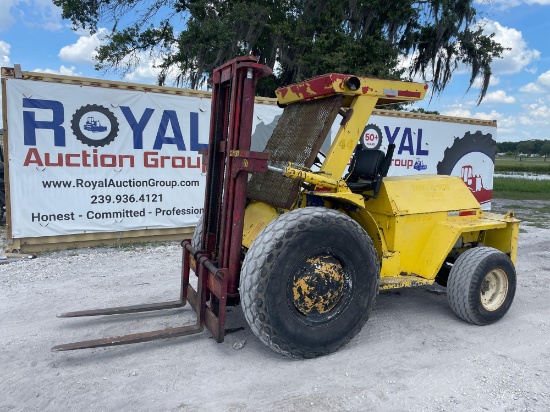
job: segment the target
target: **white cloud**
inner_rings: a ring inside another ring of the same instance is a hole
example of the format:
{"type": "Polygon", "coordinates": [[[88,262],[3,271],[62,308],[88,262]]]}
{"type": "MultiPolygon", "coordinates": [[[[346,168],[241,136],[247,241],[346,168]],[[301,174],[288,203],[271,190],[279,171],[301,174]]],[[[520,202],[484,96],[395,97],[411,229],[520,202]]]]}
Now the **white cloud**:
{"type": "Polygon", "coordinates": [[[527,105],[523,105],[523,113],[518,118],[519,124],[526,126],[543,126],[544,134],[548,134],[546,128],[550,119],[550,108],[540,99],[533,103],[527,105]]]}
{"type": "Polygon", "coordinates": [[[517,124],[517,119],[513,116],[507,116],[494,110],[489,113],[481,112],[476,113],[473,117],[478,119],[487,120],[496,120],[498,125],[498,130],[500,131],[502,126],[502,128],[510,129],[517,124]]]}
{"type": "Polygon", "coordinates": [[[497,122],[497,139],[501,141],[508,140],[511,138],[502,139],[498,138],[498,136],[505,134],[511,136],[513,141],[517,138],[516,127],[518,120],[515,116],[507,116],[494,110],[489,113],[481,112],[474,113],[471,117],[482,120],[496,120],[497,122]]]}
{"type": "MultiPolygon", "coordinates": [[[[10,59],[9,55],[10,53],[11,45],[1,40],[0,41],[0,66],[9,66],[10,64],[10,59]]],[[[0,127],[1,129],[3,124],[2,111],[2,93],[0,93],[0,127]]]]}
{"type": "Polygon", "coordinates": [[[550,69],[537,78],[536,82],[531,82],[524,86],[520,88],[520,92],[538,94],[546,92],[545,88],[550,88],[550,69]]]}
{"type": "Polygon", "coordinates": [[[30,5],[32,10],[26,21],[27,25],[51,31],[55,31],[60,30],[63,26],[61,15],[61,8],[54,5],[51,0],[32,0],[30,5]]]}
{"type": "MultiPolygon", "coordinates": [[[[474,89],[480,89],[482,84],[482,77],[477,77],[474,81],[471,87],[474,89]]],[[[495,76],[492,76],[490,77],[489,86],[495,86],[499,84],[500,82],[500,78],[495,76]]]]}
{"type": "Polygon", "coordinates": [[[539,85],[535,83],[531,82],[523,86],[519,89],[520,92],[534,94],[539,94],[544,92],[543,88],[539,85]]]}
{"type": "Polygon", "coordinates": [[[457,117],[467,118],[471,118],[472,114],[470,110],[459,105],[460,106],[452,109],[446,110],[445,110],[440,113],[443,115],[457,117]]]}
{"type": "Polygon", "coordinates": [[[76,43],[63,47],[60,51],[58,55],[63,61],[80,64],[91,65],[95,64],[94,59],[97,54],[96,48],[105,43],[105,38],[109,31],[105,28],[101,28],[93,35],[81,35],[76,43]]]}
{"type": "Polygon", "coordinates": [[[514,127],[517,123],[516,117],[512,116],[507,116],[501,113],[494,110],[488,113],[480,111],[479,112],[475,111],[473,112],[463,104],[462,103],[451,106],[448,110],[442,111],[443,115],[467,118],[472,118],[482,120],[496,120],[497,122],[499,133],[501,130],[501,128],[508,130],[514,127]]]}
{"type": "Polygon", "coordinates": [[[517,119],[511,116],[507,117],[494,111],[490,113],[485,113],[481,112],[469,117],[481,120],[497,120],[497,141],[504,141],[517,140],[518,136],[516,130],[517,119]],[[508,135],[505,137],[501,136],[503,135],[508,135]]]}
{"type": "Polygon", "coordinates": [[[543,104],[542,105],[538,103],[534,103],[530,105],[529,104],[530,112],[529,110],[530,115],[536,119],[542,119],[540,120],[550,119],[550,108],[547,106],[543,104]]]}
{"type": "Polygon", "coordinates": [[[511,135],[515,138],[515,129],[511,128],[503,128],[499,127],[498,129],[497,140],[499,142],[512,141],[515,139],[510,139],[510,137],[504,137],[501,135],[511,135]]]}
{"type": "MultiPolygon", "coordinates": [[[[63,47],[60,51],[58,55],[62,60],[71,63],[89,65],[94,65],[98,47],[105,44],[110,31],[105,28],[99,28],[95,34],[91,35],[85,31],[81,30],[74,31],[80,36],[75,43],[63,47]]],[[[130,56],[126,56],[115,71],[119,70],[124,73],[124,80],[137,83],[156,84],[160,70],[156,65],[164,59],[161,51],[156,53],[142,52],[130,56]],[[125,73],[125,69],[130,69],[126,72],[125,73]]],[[[168,73],[165,83],[168,85],[176,84],[176,73],[168,73]]]]}
{"type": "Polygon", "coordinates": [[[476,4],[485,4],[490,3],[498,8],[498,9],[503,10],[514,7],[519,6],[523,4],[532,5],[536,4],[539,5],[550,5],[550,0],[494,0],[490,1],[486,0],[476,0],[476,4]]]}
{"type": "MultiPolygon", "coordinates": [[[[408,76],[408,70],[413,64],[418,55],[418,51],[414,51],[414,52],[408,55],[400,55],[398,58],[398,63],[396,67],[397,70],[405,69],[405,76],[408,76]]],[[[420,73],[414,74],[410,80],[416,82],[424,83],[425,82],[430,82],[433,78],[433,70],[429,67],[428,67],[424,76],[420,73]]],[[[428,92],[432,91],[431,87],[428,92]]]]}
{"type": "Polygon", "coordinates": [[[128,73],[124,76],[125,80],[136,83],[154,83],[157,81],[157,77],[160,70],[154,67],[154,62],[148,59],[143,61],[132,71],[128,73]]]}
{"type": "Polygon", "coordinates": [[[42,29],[53,31],[62,29],[61,9],[53,4],[52,0],[2,0],[2,9],[0,13],[0,31],[4,31],[10,28],[16,21],[15,14],[18,18],[26,27],[38,27],[42,29]]]}
{"type": "Polygon", "coordinates": [[[537,82],[545,86],[550,87],[550,70],[548,70],[548,71],[542,74],[538,77],[537,82]]]}
{"type": "MultiPolygon", "coordinates": [[[[508,50],[502,51],[502,58],[495,59],[492,63],[491,67],[493,74],[490,79],[490,87],[498,85],[501,81],[501,75],[515,74],[524,70],[532,73],[537,70],[532,64],[540,59],[541,53],[535,49],[529,48],[521,32],[513,28],[506,27],[497,22],[484,18],[479,23],[486,35],[494,34],[494,40],[508,50]]],[[[407,56],[401,56],[398,64],[398,68],[408,68],[416,55],[414,53],[407,56]]],[[[455,72],[455,75],[467,74],[471,71],[466,65],[461,63],[455,72]]],[[[482,78],[478,76],[474,81],[472,85],[472,89],[481,89],[482,78]]],[[[508,96],[501,103],[513,103],[513,98],[508,96]]],[[[432,73],[429,72],[425,74],[428,81],[432,78],[432,73]]],[[[414,81],[423,81],[419,76],[415,76],[414,81]]],[[[479,0],[479,4],[485,0],[479,0]]],[[[487,97],[483,100],[487,102],[487,97]]]]}
{"type": "Polygon", "coordinates": [[[530,126],[534,125],[535,123],[532,119],[527,116],[523,115],[518,117],[519,122],[521,125],[530,126]]]}
{"type": "MultiPolygon", "coordinates": [[[[133,68],[124,74],[124,80],[137,83],[157,84],[158,76],[161,71],[161,69],[157,66],[164,61],[165,55],[163,51],[156,50],[152,53],[141,52],[132,57],[126,56],[123,60],[121,67],[129,67],[133,68]]],[[[170,86],[176,85],[179,72],[177,68],[172,68],[167,71],[165,81],[165,85],[170,86]]]]}
{"type": "Polygon", "coordinates": [[[2,0],[2,11],[0,14],[0,31],[4,31],[11,27],[15,21],[15,20],[12,14],[12,9],[17,6],[17,4],[22,0],[2,0]]]}
{"type": "Polygon", "coordinates": [[[46,69],[37,68],[32,71],[36,72],[52,74],[57,74],[71,76],[81,76],[83,75],[79,72],[74,71],[76,70],[75,66],[65,67],[67,66],[61,65],[59,69],[57,69],[59,70],[46,68],[46,69]]]}
{"type": "MultiPolygon", "coordinates": [[[[519,6],[523,2],[520,0],[493,0],[491,4],[501,10],[504,10],[513,7],[519,6]]],[[[476,0],[476,3],[480,4],[487,3],[489,2],[486,0],[476,0]]]]}
{"type": "MultiPolygon", "coordinates": [[[[148,55],[142,54],[139,58],[139,63],[132,71],[125,74],[124,80],[136,83],[156,84],[158,80],[158,75],[161,69],[155,66],[159,62],[148,55]]],[[[169,70],[166,76],[165,85],[170,86],[176,85],[177,69],[173,70],[169,70]]],[[[206,84],[204,87],[206,91],[206,84]]]]}
{"type": "Polygon", "coordinates": [[[505,91],[501,90],[498,90],[493,92],[486,94],[485,99],[484,97],[483,103],[499,103],[510,104],[515,103],[516,99],[512,96],[508,96],[505,91]]]}
{"type": "Polygon", "coordinates": [[[521,32],[513,28],[506,27],[497,22],[486,19],[481,19],[480,24],[486,34],[495,33],[494,40],[510,50],[504,50],[501,59],[495,59],[491,65],[492,69],[495,74],[513,74],[527,68],[527,66],[536,61],[540,58],[540,52],[535,49],[529,49],[527,44],[521,32]]]}
{"type": "Polygon", "coordinates": [[[10,59],[9,55],[10,53],[11,45],[1,40],[0,41],[0,66],[8,66],[10,63],[10,59]]]}

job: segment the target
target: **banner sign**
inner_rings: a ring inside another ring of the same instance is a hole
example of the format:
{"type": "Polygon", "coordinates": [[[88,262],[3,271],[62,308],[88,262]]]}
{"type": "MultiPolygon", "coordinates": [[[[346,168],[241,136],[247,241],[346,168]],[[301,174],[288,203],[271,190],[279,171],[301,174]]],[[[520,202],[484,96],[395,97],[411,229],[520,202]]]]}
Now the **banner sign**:
{"type": "MultiPolygon", "coordinates": [[[[202,214],[206,172],[199,150],[207,147],[211,106],[211,99],[140,91],[5,78],[9,149],[9,175],[12,233],[13,238],[52,236],[71,234],[185,227],[194,226],[202,214]]],[[[397,144],[389,175],[424,173],[461,175],[472,191],[483,194],[490,201],[494,156],[495,127],[380,116],[371,116],[361,138],[364,148],[386,150],[389,143],[397,144]],[[488,144],[480,146],[480,139],[488,144]]],[[[255,104],[252,150],[262,151],[283,110],[275,105],[255,104]]],[[[326,151],[339,126],[338,118],[322,149],[326,151]]]]}

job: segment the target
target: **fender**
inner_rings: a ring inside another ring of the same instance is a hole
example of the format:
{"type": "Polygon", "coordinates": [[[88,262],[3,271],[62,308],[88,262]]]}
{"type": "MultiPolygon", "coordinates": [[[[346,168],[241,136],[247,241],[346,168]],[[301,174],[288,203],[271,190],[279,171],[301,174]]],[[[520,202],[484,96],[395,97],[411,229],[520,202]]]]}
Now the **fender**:
{"type": "Polygon", "coordinates": [[[262,202],[252,202],[247,207],[245,211],[243,233],[242,245],[249,249],[253,241],[262,230],[271,222],[282,214],[274,207],[262,202]]]}

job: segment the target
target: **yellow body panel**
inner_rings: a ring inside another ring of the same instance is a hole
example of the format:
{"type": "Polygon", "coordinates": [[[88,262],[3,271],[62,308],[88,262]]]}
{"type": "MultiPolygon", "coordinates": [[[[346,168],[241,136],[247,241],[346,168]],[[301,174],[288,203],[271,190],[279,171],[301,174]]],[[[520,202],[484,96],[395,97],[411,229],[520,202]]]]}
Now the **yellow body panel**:
{"type": "MultiPolygon", "coordinates": [[[[382,251],[382,259],[381,278],[387,277],[394,279],[388,283],[382,282],[382,286],[394,287],[403,276],[419,277],[428,280],[433,280],[447,257],[455,246],[466,247],[474,242],[497,248],[510,256],[515,261],[519,228],[519,221],[510,216],[502,216],[482,211],[479,204],[464,183],[458,178],[446,176],[424,176],[393,177],[384,179],[378,199],[369,199],[365,205],[365,211],[375,220],[379,235],[384,241],[379,243],[388,249],[382,251]],[[459,216],[460,212],[472,213],[471,215],[459,216]]],[[[365,212],[359,211],[352,215],[361,225],[361,220],[355,217],[365,212]]],[[[412,280],[408,277],[402,286],[407,286],[412,280]]],[[[372,227],[363,227],[372,236],[372,227]]],[[[414,284],[425,283],[416,279],[414,284]]]]}
{"type": "Polygon", "coordinates": [[[243,239],[242,243],[244,247],[249,248],[253,241],[264,227],[272,221],[276,219],[280,214],[274,207],[261,202],[253,202],[245,209],[245,214],[243,232],[243,239]]]}
{"type": "Polygon", "coordinates": [[[510,212],[504,216],[486,212],[484,212],[484,218],[497,220],[499,219],[506,223],[505,227],[484,232],[481,241],[484,245],[496,248],[496,249],[500,250],[509,255],[514,265],[516,264],[517,254],[517,248],[519,236],[519,221],[515,219],[512,212],[510,212]]]}
{"type": "Polygon", "coordinates": [[[406,215],[457,210],[481,210],[480,204],[467,188],[461,179],[457,177],[434,175],[413,175],[411,176],[387,177],[383,179],[383,186],[377,199],[369,200],[368,209],[375,212],[384,214],[390,212],[396,215],[406,215]]]}
{"type": "MultiPolygon", "coordinates": [[[[381,263],[381,289],[386,289],[431,284],[448,256],[453,250],[462,251],[474,243],[494,247],[509,255],[515,264],[519,229],[519,221],[510,215],[503,216],[482,211],[479,204],[461,180],[454,177],[436,176],[412,176],[392,177],[384,180],[378,198],[363,200],[363,207],[352,210],[341,210],[360,224],[371,238],[376,249],[381,263]],[[473,214],[465,216],[458,216],[461,211],[473,214]]],[[[261,203],[252,203],[247,210],[245,221],[245,234],[243,245],[249,247],[253,239],[262,228],[279,215],[275,208],[261,203]]],[[[339,193],[321,193],[321,197],[326,198],[330,194],[337,198],[339,193]]]]}
{"type": "MultiPolygon", "coordinates": [[[[372,240],[381,264],[381,289],[413,286],[433,283],[443,264],[452,260],[472,246],[483,245],[493,247],[507,254],[515,264],[519,229],[519,221],[510,213],[504,216],[481,211],[481,206],[461,179],[457,177],[430,175],[387,177],[383,180],[377,198],[350,191],[343,176],[347,165],[375,105],[394,101],[415,100],[423,98],[425,91],[425,85],[361,78],[359,89],[351,90],[344,75],[327,75],[278,90],[277,94],[280,104],[289,104],[299,101],[324,97],[338,93],[343,94],[344,119],[319,172],[315,172],[290,165],[284,169],[276,169],[288,177],[312,184],[319,190],[311,191],[302,190],[293,207],[320,206],[333,208],[348,215],[362,226],[372,240]]],[[[246,210],[243,246],[248,248],[261,229],[286,211],[253,201],[246,210]]]]}

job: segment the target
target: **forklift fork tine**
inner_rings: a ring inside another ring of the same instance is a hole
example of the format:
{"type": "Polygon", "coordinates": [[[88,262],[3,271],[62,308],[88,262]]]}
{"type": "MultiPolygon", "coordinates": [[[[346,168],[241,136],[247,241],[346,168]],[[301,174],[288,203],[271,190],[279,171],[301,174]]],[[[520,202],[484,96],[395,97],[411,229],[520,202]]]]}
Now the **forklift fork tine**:
{"type": "Polygon", "coordinates": [[[130,344],[144,342],[161,339],[165,339],[189,335],[195,334],[201,332],[203,328],[199,319],[195,324],[174,328],[169,328],[161,330],[126,335],[114,337],[91,340],[58,345],[52,347],[52,351],[64,351],[82,349],[130,344]]]}
{"type": "Polygon", "coordinates": [[[185,304],[181,299],[176,301],[160,302],[156,303],[137,305],[123,306],[97,309],[68,312],[57,315],[57,317],[63,318],[70,317],[75,317],[98,316],[105,315],[122,314],[143,312],[177,308],[185,306],[185,304]]]}

